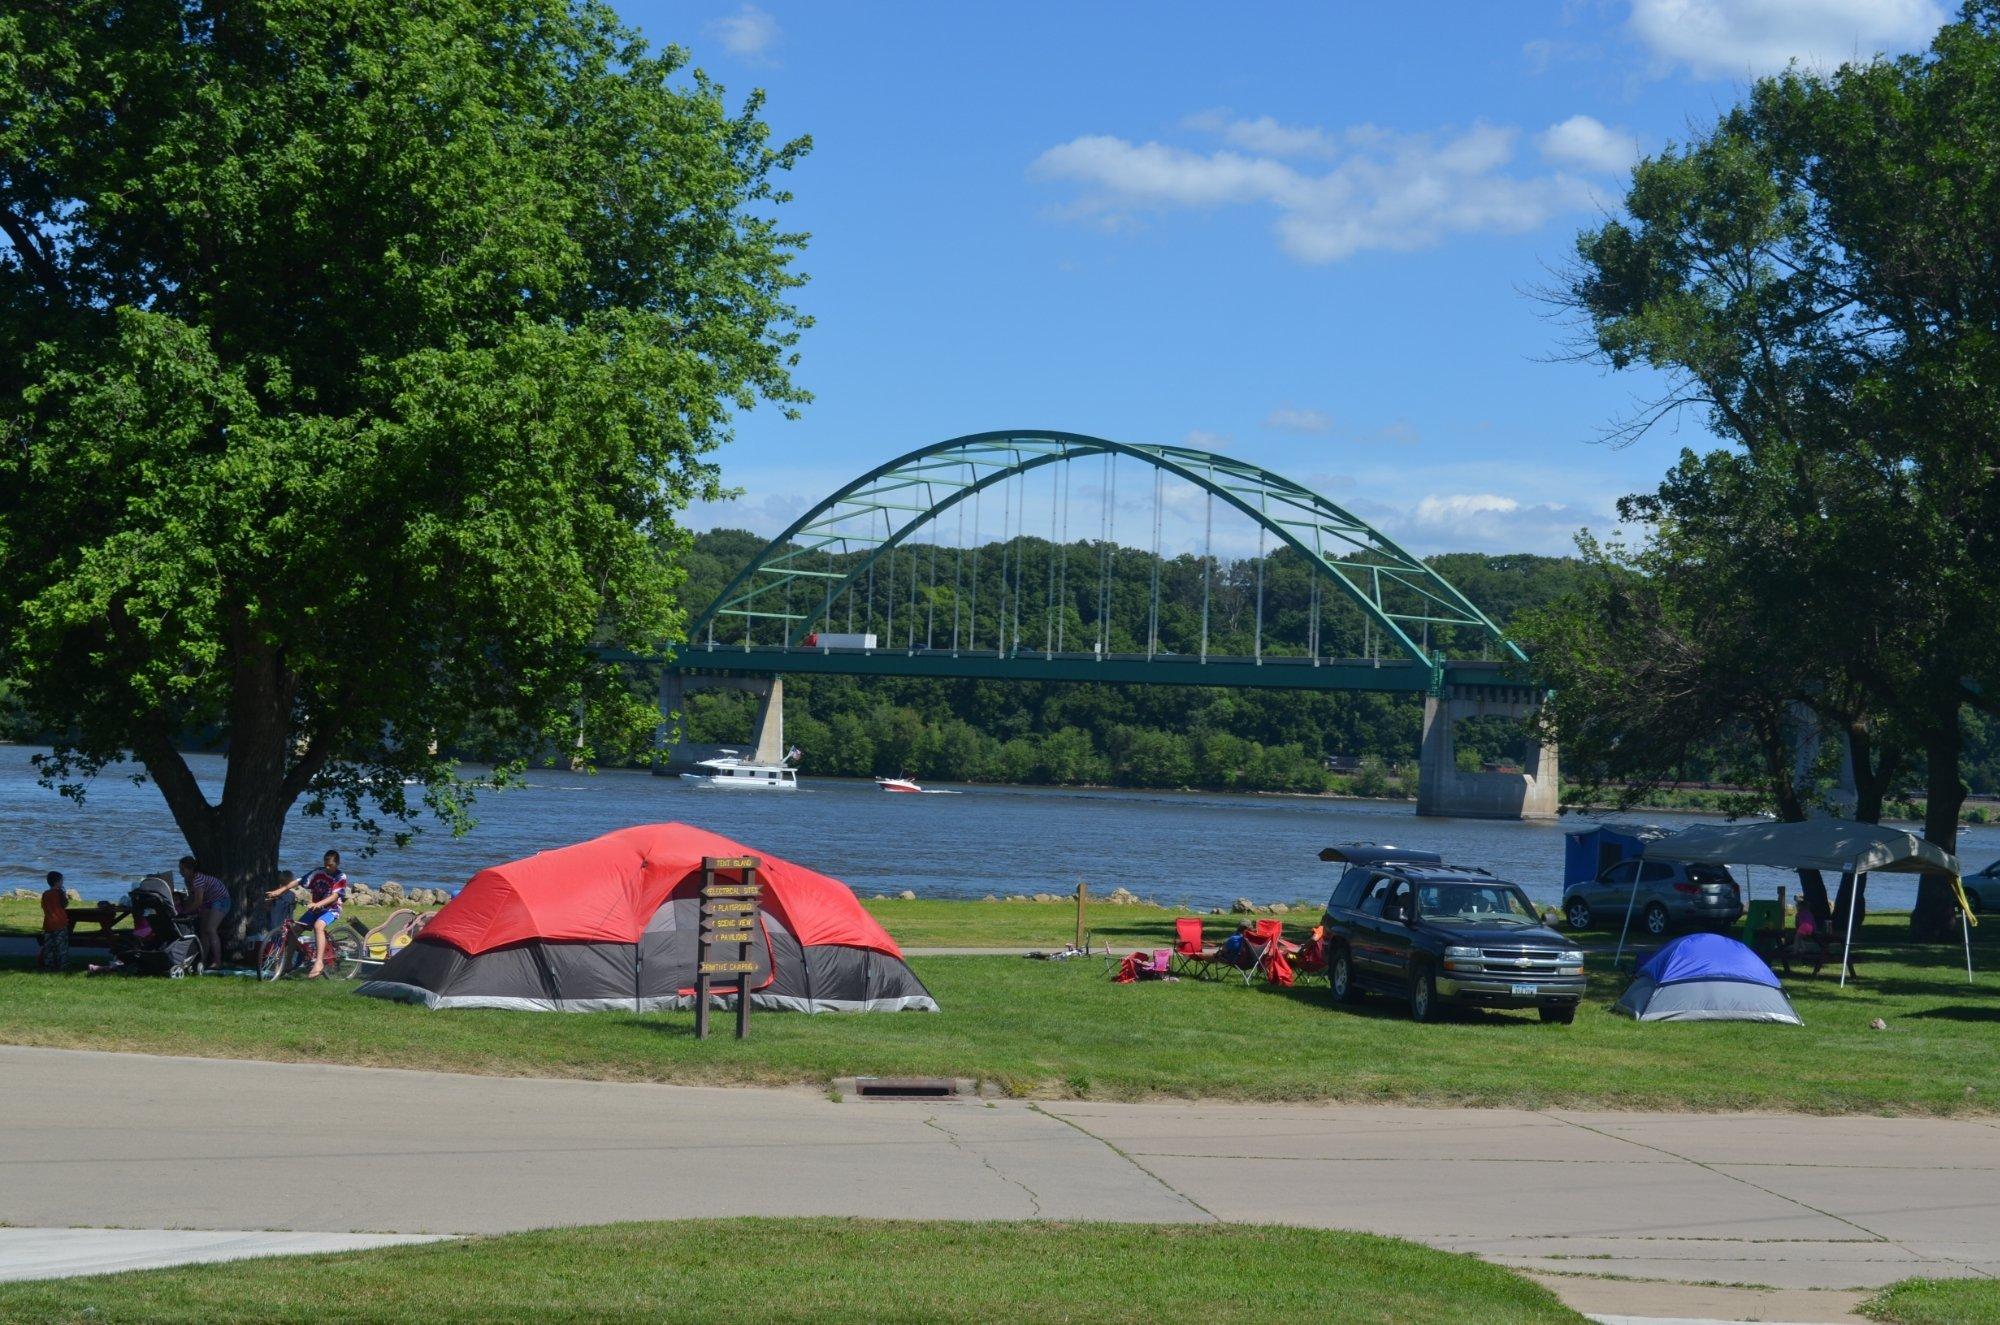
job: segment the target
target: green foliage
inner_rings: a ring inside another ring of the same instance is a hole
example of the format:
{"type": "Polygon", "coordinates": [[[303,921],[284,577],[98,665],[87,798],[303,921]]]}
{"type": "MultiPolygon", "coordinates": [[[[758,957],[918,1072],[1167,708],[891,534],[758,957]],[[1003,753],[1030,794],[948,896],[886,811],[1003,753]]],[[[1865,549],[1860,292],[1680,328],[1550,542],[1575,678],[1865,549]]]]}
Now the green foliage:
{"type": "MultiPolygon", "coordinates": [[[[1710,130],[1635,167],[1626,213],[1579,238],[1577,267],[1558,298],[1589,328],[1584,353],[1617,368],[1645,365],[1664,372],[1673,389],[1613,432],[1630,438],[1686,405],[1699,408],[1734,449],[1684,457],[1655,492],[1627,499],[1621,513],[1645,532],[1640,548],[1594,550],[1591,579],[1529,626],[1543,679],[1558,686],[1557,726],[1568,772],[1658,781],[1702,750],[1748,766],[1788,818],[1802,813],[1815,788],[1795,784],[1786,713],[1802,711],[1853,754],[1862,817],[1873,818],[1922,769],[1929,838],[1950,848],[1963,795],[1964,705],[1995,712],[2000,678],[2000,480],[2000,348],[1990,318],[2000,286],[1985,237],[2000,228],[2000,6],[1977,0],[1919,56],[1767,77],[1710,130]]],[[[1927,884],[1916,923],[1931,932],[1948,913],[1941,888],[1927,884]]]]}
{"type": "Polygon", "coordinates": [[[33,720],[63,735],[45,775],[72,790],[129,749],[160,785],[190,843],[237,883],[276,862],[277,834],[292,801],[373,826],[417,812],[405,781],[448,823],[463,824],[464,797],[443,751],[573,749],[579,724],[617,748],[651,721],[626,679],[590,661],[593,643],[649,645],[680,627],[677,511],[718,489],[710,460],[735,409],[804,399],[789,377],[800,318],[788,302],[801,238],[775,225],[776,179],[807,147],[770,144],[755,95],[736,111],[677,47],[652,53],[600,3],[242,4],[220,10],[82,2],[0,13],[0,415],[9,431],[0,476],[0,677],[33,720]],[[231,769],[219,803],[204,797],[173,749],[176,736],[208,730],[227,744],[231,769]]]}

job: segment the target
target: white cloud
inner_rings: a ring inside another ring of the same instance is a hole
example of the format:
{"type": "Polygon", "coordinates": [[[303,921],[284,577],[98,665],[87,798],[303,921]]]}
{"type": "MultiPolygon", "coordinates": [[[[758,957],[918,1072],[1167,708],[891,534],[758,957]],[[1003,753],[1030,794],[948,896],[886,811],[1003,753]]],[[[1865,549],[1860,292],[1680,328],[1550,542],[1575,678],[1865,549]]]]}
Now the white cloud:
{"type": "Polygon", "coordinates": [[[1226,451],[1232,443],[1232,438],[1228,435],[1198,428],[1189,430],[1182,439],[1181,444],[1191,448],[1212,451],[1226,451]]]}
{"type": "Polygon", "coordinates": [[[1626,172],[1640,156],[1639,143],[1630,135],[1610,128],[1591,116],[1579,114],[1550,127],[1537,137],[1537,145],[1543,157],[1552,162],[1598,173],[1613,174],[1626,172]]]}
{"type": "Polygon", "coordinates": [[[1853,59],[1866,60],[1879,53],[1909,50],[1925,43],[1945,19],[1944,6],[1936,0],[1633,0],[1629,25],[1633,33],[1667,66],[1684,65],[1699,78],[1736,78],[1778,71],[1795,59],[1807,66],[1828,67],[1853,59]]]}
{"type": "Polygon", "coordinates": [[[763,57],[777,42],[782,34],[777,19],[754,4],[746,3],[735,14],[711,21],[703,30],[717,39],[725,51],[738,57],[753,59],[763,57]]]}
{"type": "Polygon", "coordinates": [[[1319,409],[1305,409],[1282,406],[1272,410],[1263,421],[1263,427],[1281,431],[1309,434],[1324,434],[1332,431],[1333,421],[1329,415],[1319,409]]]}
{"type": "Polygon", "coordinates": [[[1512,513],[1520,509],[1520,503],[1515,499],[1494,494],[1455,494],[1446,496],[1427,495],[1417,503],[1414,514],[1416,521],[1426,524],[1439,524],[1457,522],[1484,515],[1512,513]]]}
{"type": "Polygon", "coordinates": [[[1153,141],[1137,143],[1110,135],[1085,135],[1046,150],[1029,168],[1036,178],[1078,185],[1080,192],[1066,214],[1117,229],[1138,212],[1247,206],[1269,208],[1281,247],[1300,261],[1325,264],[1368,250],[1411,251],[1435,245],[1454,233],[1525,232],[1563,212],[1590,207],[1596,201],[1589,183],[1564,171],[1529,175],[1510,170],[1519,134],[1514,128],[1482,124],[1443,134],[1406,134],[1361,124],[1337,133],[1276,124],[1269,120],[1229,120],[1212,111],[1189,122],[1198,131],[1220,135],[1228,146],[1207,152],[1153,141]],[[1280,158],[1309,150],[1329,158],[1321,168],[1301,169],[1280,158]]]}
{"type": "Polygon", "coordinates": [[[1252,119],[1235,119],[1223,110],[1209,110],[1186,118],[1182,123],[1185,128],[1218,135],[1226,144],[1258,155],[1278,157],[1332,155],[1337,148],[1326,131],[1318,127],[1284,125],[1268,115],[1252,119]]]}

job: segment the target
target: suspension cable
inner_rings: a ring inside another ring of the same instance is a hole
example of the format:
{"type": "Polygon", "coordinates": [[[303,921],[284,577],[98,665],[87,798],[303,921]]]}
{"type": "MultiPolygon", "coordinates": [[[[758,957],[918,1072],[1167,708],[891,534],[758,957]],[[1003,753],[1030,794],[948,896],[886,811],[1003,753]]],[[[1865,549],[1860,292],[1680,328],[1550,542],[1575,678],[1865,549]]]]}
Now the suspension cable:
{"type": "Polygon", "coordinates": [[[1151,597],[1149,612],[1147,657],[1151,660],[1157,651],[1159,642],[1159,619],[1161,564],[1162,499],[1164,470],[1155,467],[1152,536],[1151,597]]]}
{"type": "Polygon", "coordinates": [[[1056,544],[1058,503],[1057,497],[1060,487],[1061,477],[1057,470],[1066,470],[1066,462],[1059,461],[1051,470],[1051,517],[1047,571],[1048,575],[1045,597],[1045,658],[1052,658],[1054,649],[1055,591],[1056,544]]]}
{"type": "Polygon", "coordinates": [[[1116,501],[1117,466],[1115,453],[1107,453],[1109,476],[1107,502],[1106,570],[1103,607],[1101,613],[1103,644],[1102,652],[1108,657],[1112,649],[1111,616],[1114,603],[1117,548],[1116,517],[1117,506],[1116,501]]]}
{"type": "Polygon", "coordinates": [[[952,629],[952,650],[955,657],[960,646],[960,609],[962,576],[964,556],[964,506],[962,502],[958,505],[958,525],[955,554],[952,629]]]}
{"type": "MultiPolygon", "coordinates": [[[[969,651],[977,652],[977,603],[979,584],[979,564],[982,544],[981,539],[982,516],[981,507],[982,492],[975,486],[974,495],[974,522],[971,566],[968,585],[967,623],[969,651]]],[[[977,481],[975,467],[973,471],[975,485],[977,481]]]]}
{"type": "Polygon", "coordinates": [[[1264,613],[1264,599],[1267,533],[1264,517],[1267,513],[1267,498],[1260,491],[1260,518],[1258,524],[1258,559],[1256,569],[1256,599],[1253,644],[1253,658],[1260,663],[1264,613]]]}
{"type": "MultiPolygon", "coordinates": [[[[936,611],[937,565],[938,547],[941,532],[933,520],[929,561],[930,567],[926,609],[926,651],[934,648],[934,634],[936,611]]],[[[930,499],[935,506],[934,496],[930,499]]]]}
{"type": "MultiPolygon", "coordinates": [[[[1210,607],[1212,572],[1212,542],[1214,495],[1212,490],[1207,490],[1204,548],[1202,562],[1203,575],[1200,662],[1205,663],[1208,657],[1210,607]]],[[[1208,476],[1212,483],[1212,466],[1209,466],[1208,476]]]]}
{"type": "MultiPolygon", "coordinates": [[[[894,645],[894,610],[897,594],[896,569],[896,544],[892,541],[889,546],[887,569],[886,619],[882,637],[891,649],[894,645]]],[[[891,518],[886,508],[883,512],[886,539],[894,540],[894,531],[891,518]]]]}
{"type": "Polygon", "coordinates": [[[1069,542],[1068,535],[1070,480],[1070,462],[1066,459],[1062,464],[1061,543],[1061,555],[1056,632],[1056,652],[1064,652],[1066,621],[1069,598],[1067,591],[1067,573],[1069,562],[1069,542]]]}

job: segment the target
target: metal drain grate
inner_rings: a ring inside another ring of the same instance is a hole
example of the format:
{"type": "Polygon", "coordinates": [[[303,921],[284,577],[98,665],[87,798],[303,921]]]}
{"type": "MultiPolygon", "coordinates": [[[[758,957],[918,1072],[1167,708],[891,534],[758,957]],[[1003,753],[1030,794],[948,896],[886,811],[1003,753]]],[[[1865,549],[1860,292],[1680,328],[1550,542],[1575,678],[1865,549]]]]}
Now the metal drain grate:
{"type": "Polygon", "coordinates": [[[977,1082],[968,1078],[917,1076],[858,1076],[835,1079],[833,1089],[843,1097],[867,1100],[935,1100],[978,1097],[981,1093],[977,1082]]]}

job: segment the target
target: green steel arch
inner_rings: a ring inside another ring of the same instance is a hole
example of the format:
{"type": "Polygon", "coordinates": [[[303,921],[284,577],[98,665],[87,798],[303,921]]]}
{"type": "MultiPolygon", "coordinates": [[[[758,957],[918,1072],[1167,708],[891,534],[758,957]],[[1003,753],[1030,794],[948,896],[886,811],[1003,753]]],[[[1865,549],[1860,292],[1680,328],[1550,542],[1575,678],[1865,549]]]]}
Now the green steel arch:
{"type": "Polygon", "coordinates": [[[1439,676],[1445,659],[1426,646],[1427,626],[1468,627],[1480,632],[1512,660],[1526,662],[1525,653],[1444,577],[1373,526],[1305,486],[1228,455],[1185,447],[1125,443],[1062,431],[1003,430],[972,434],[916,449],[863,474],[809,510],[764,548],[690,625],[687,639],[698,642],[723,617],[784,621],[787,646],[793,646],[822,612],[771,611],[765,604],[789,601],[800,582],[819,590],[827,608],[914,531],[988,488],[1041,467],[1108,455],[1134,458],[1195,486],[1243,512],[1309,561],[1420,666],[1439,676]],[[811,568],[808,557],[835,550],[868,553],[844,572],[811,568]]]}

